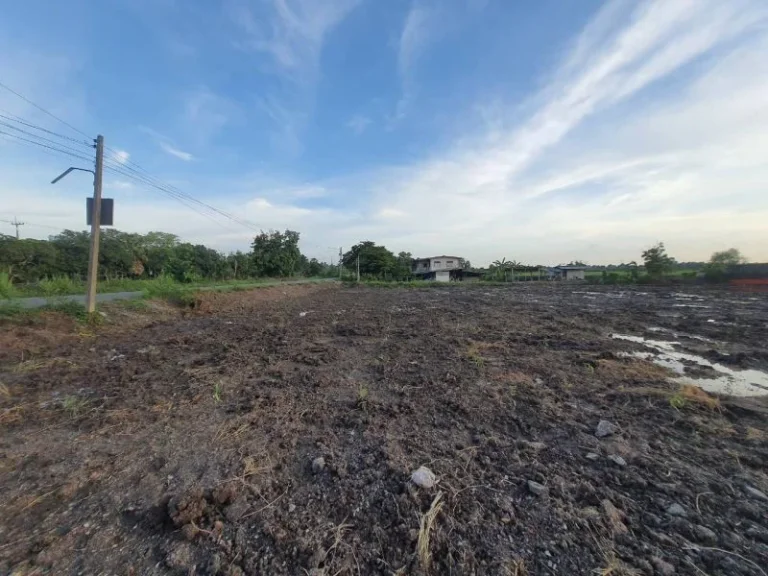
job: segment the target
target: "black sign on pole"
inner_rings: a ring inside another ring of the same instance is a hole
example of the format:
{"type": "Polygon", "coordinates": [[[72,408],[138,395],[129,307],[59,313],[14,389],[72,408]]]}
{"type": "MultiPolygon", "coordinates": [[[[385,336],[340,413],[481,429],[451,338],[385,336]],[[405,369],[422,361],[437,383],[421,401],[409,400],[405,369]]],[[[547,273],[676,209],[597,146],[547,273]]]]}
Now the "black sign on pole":
{"type": "MultiPolygon", "coordinates": [[[[113,226],[114,199],[108,198],[102,198],[101,203],[101,209],[100,226],[113,226]]],[[[93,198],[88,196],[86,209],[87,217],[87,224],[88,226],[92,225],[93,217],[93,198]]]]}

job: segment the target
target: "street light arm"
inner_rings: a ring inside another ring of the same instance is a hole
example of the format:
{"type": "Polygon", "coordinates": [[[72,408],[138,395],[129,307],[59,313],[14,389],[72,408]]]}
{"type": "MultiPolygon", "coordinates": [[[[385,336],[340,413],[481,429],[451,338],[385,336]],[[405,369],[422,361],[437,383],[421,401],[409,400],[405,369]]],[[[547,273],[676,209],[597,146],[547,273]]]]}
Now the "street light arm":
{"type": "Polygon", "coordinates": [[[56,183],[73,171],[80,171],[89,172],[95,175],[95,173],[93,170],[80,168],[76,167],[71,167],[51,181],[51,185],[56,183]]]}

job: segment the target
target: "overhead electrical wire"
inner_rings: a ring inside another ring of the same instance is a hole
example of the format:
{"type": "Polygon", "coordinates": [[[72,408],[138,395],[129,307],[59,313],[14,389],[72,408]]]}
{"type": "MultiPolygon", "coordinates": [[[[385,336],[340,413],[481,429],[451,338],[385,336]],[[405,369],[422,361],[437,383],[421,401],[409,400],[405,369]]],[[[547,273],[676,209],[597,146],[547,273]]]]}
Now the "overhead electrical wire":
{"type": "Polygon", "coordinates": [[[47,149],[82,160],[89,161],[93,161],[91,159],[60,148],[41,143],[41,142],[21,137],[15,134],[0,130],[0,134],[11,138],[47,149]]]}
{"type": "Polygon", "coordinates": [[[65,149],[78,154],[84,154],[85,150],[76,149],[71,146],[52,139],[41,136],[28,131],[0,120],[0,126],[10,129],[34,139],[40,141],[55,145],[63,149],[65,149]]]}
{"type": "Polygon", "coordinates": [[[7,114],[0,114],[0,119],[17,123],[42,132],[86,146],[90,148],[95,147],[92,142],[74,138],[64,135],[58,133],[37,125],[31,123],[17,116],[11,115],[5,115],[10,113],[3,111],[7,114]]]}
{"type": "MultiPolygon", "coordinates": [[[[104,169],[119,174],[152,188],[172,198],[198,213],[207,217],[220,224],[214,217],[219,216],[255,231],[261,231],[259,226],[206,203],[159,179],[137,164],[128,160],[120,161],[113,158],[104,158],[104,169]]],[[[71,141],[90,148],[91,144],[63,135],[34,124],[22,118],[0,114],[6,122],[0,121],[0,126],[22,133],[30,138],[25,138],[0,129],[0,135],[12,138],[28,145],[34,145],[46,150],[76,158],[84,161],[93,162],[93,158],[82,156],[83,151],[77,150],[70,146],[30,132],[12,125],[8,121],[17,123],[30,128],[41,131],[53,136],[71,141]]],[[[87,134],[1,82],[0,87],[10,92],[42,112],[78,133],[90,139],[87,134]]],[[[105,147],[116,156],[117,151],[111,148],[105,147]]]]}
{"type": "Polygon", "coordinates": [[[23,95],[1,82],[0,83],[0,88],[3,88],[20,98],[29,104],[73,130],[89,139],[91,138],[89,135],[70,124],[29,99],[23,95]]]}

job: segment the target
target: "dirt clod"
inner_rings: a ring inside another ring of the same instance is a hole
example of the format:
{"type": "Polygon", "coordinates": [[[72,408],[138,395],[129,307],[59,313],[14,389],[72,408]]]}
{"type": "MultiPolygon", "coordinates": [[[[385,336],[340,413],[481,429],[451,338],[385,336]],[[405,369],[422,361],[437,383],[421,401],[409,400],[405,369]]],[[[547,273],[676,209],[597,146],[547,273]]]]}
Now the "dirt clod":
{"type": "Polygon", "coordinates": [[[194,487],[177,496],[172,497],[168,504],[168,512],[171,519],[176,526],[182,526],[198,520],[205,513],[206,507],[206,502],[202,488],[198,487],[194,487]]]}

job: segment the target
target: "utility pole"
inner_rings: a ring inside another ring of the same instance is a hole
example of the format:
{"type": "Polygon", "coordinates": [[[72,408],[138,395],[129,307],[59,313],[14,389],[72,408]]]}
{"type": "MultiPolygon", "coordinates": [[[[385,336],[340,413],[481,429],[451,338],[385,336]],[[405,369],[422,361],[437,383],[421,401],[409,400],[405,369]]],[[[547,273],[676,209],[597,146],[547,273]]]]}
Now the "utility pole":
{"type": "Polygon", "coordinates": [[[359,284],[360,280],[360,258],[359,251],[358,249],[357,260],[357,281],[359,284]]]}
{"type": "Polygon", "coordinates": [[[101,208],[102,186],[102,179],[104,144],[104,139],[102,135],[98,135],[96,141],[96,154],[94,178],[94,189],[90,244],[90,250],[88,268],[86,303],[86,309],[89,314],[95,312],[96,306],[96,291],[98,276],[99,248],[100,236],[101,208]]]}
{"type": "Polygon", "coordinates": [[[9,222],[16,228],[16,239],[19,240],[20,238],[19,227],[25,225],[25,223],[23,222],[19,222],[15,216],[13,222],[9,222]]]}
{"type": "Polygon", "coordinates": [[[342,278],[342,272],[343,258],[343,254],[342,247],[340,247],[339,250],[339,279],[341,282],[342,278]]]}

